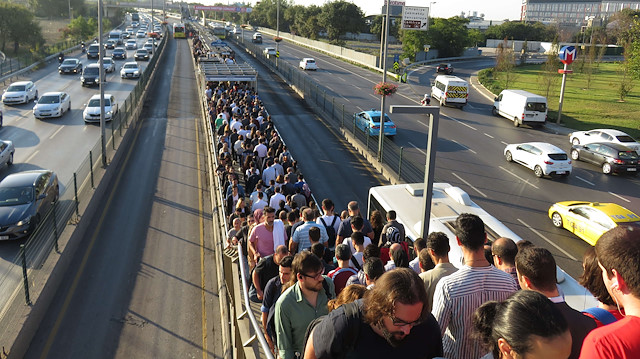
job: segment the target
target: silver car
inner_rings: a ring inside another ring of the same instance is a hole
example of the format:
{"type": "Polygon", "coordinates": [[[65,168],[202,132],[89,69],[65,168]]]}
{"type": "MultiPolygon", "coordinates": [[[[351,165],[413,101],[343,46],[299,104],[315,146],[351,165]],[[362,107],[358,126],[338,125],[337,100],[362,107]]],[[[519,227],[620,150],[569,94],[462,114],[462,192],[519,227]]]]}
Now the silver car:
{"type": "Polygon", "coordinates": [[[13,163],[15,149],[13,144],[12,141],[10,141],[0,140],[0,165],[12,165],[13,163]]]}
{"type": "Polygon", "coordinates": [[[36,119],[55,117],[61,117],[65,112],[69,112],[71,109],[70,95],[65,92],[48,92],[41,97],[33,108],[33,112],[36,119]]]}
{"type": "Polygon", "coordinates": [[[27,103],[38,98],[38,91],[36,85],[31,81],[19,81],[11,84],[5,91],[2,96],[2,102],[5,104],[20,104],[27,103]]]}

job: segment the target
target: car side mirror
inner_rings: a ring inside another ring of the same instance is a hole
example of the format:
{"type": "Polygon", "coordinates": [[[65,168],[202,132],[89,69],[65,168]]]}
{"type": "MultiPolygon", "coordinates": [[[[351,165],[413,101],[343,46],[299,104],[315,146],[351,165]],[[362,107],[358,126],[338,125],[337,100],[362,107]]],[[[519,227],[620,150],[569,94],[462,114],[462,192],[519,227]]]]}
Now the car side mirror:
{"type": "Polygon", "coordinates": [[[495,96],[494,101],[498,101],[498,97],[496,97],[495,96]]]}
{"type": "Polygon", "coordinates": [[[43,194],[39,194],[37,197],[38,201],[39,200],[46,198],[46,193],[41,193],[43,194]]]}

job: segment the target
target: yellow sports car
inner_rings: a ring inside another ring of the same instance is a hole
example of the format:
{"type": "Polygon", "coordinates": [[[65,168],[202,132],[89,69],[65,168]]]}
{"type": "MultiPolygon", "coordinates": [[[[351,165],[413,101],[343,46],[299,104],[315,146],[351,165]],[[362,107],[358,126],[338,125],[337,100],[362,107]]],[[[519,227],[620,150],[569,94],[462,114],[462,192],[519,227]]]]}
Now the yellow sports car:
{"type": "Polygon", "coordinates": [[[554,226],[567,229],[593,246],[602,234],[621,223],[640,223],[640,216],[623,207],[613,203],[605,203],[578,201],[565,201],[553,204],[549,209],[548,214],[551,219],[554,226]]]}

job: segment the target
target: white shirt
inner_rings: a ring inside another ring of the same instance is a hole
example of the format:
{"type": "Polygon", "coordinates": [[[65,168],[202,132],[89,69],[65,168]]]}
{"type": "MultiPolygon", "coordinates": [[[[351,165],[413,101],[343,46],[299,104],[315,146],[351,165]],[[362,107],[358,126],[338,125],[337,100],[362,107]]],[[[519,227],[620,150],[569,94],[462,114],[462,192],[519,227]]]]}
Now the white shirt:
{"type": "Polygon", "coordinates": [[[419,265],[419,257],[416,257],[416,258],[409,262],[409,267],[414,270],[417,274],[419,274],[421,273],[419,265]]]}
{"type": "Polygon", "coordinates": [[[264,201],[264,200],[260,200],[258,201],[253,203],[252,208],[252,212],[256,210],[257,209],[262,209],[267,206],[268,206],[267,202],[264,201]]]}
{"type": "Polygon", "coordinates": [[[258,157],[263,158],[267,156],[268,149],[267,146],[262,143],[261,143],[257,145],[254,150],[258,153],[258,157]]]}
{"type": "Polygon", "coordinates": [[[279,193],[275,193],[271,198],[269,204],[270,207],[277,209],[279,208],[279,204],[281,200],[282,200],[286,201],[286,197],[283,194],[279,193]]]}
{"type": "MultiPolygon", "coordinates": [[[[353,245],[350,236],[349,238],[345,238],[343,241],[343,244],[345,244],[349,246],[351,250],[352,254],[352,255],[356,253],[356,251],[353,245]]],[[[370,238],[366,236],[364,236],[364,240],[363,247],[365,247],[365,248],[370,244],[372,243],[370,238]]],[[[330,223],[326,223],[329,225],[330,225],[330,223]]]]}

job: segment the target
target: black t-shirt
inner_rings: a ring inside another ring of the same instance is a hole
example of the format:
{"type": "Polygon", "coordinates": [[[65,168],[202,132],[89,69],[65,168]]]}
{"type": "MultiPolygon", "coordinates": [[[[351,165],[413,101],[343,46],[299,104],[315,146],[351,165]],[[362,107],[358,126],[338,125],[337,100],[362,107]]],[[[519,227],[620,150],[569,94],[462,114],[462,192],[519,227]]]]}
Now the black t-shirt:
{"type": "Polygon", "coordinates": [[[324,359],[340,357],[343,352],[351,347],[348,343],[343,343],[350,325],[360,325],[358,339],[350,352],[346,354],[346,358],[352,359],[391,358],[400,358],[404,359],[419,358],[419,359],[441,357],[443,352],[440,328],[433,315],[429,314],[427,319],[421,324],[411,329],[410,334],[406,336],[399,346],[393,347],[382,337],[375,332],[370,325],[364,322],[362,318],[357,322],[349,323],[342,306],[333,311],[320,323],[315,328],[313,334],[313,344],[317,359],[324,359]]]}
{"type": "Polygon", "coordinates": [[[276,264],[273,259],[273,255],[269,255],[269,256],[262,258],[258,263],[255,269],[257,274],[261,289],[264,290],[268,281],[273,278],[279,274],[279,265],[276,264]]]}

